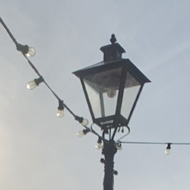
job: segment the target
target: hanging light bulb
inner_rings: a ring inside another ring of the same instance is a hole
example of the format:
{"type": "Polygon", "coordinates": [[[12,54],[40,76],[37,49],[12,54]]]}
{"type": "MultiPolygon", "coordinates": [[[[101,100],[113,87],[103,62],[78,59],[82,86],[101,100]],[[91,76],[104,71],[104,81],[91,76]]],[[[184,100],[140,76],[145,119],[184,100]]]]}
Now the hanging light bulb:
{"type": "Polygon", "coordinates": [[[171,144],[169,142],[166,147],[165,152],[166,155],[170,155],[171,151],[171,144]]]}
{"type": "Polygon", "coordinates": [[[61,110],[58,109],[57,113],[57,117],[62,118],[64,115],[64,110],[65,109],[61,110]]]}
{"type": "Polygon", "coordinates": [[[31,90],[35,88],[37,86],[42,82],[44,81],[43,77],[41,75],[38,79],[34,79],[33,81],[28,82],[27,87],[30,91],[31,90]]]}
{"type": "Polygon", "coordinates": [[[85,127],[88,125],[89,121],[87,119],[83,119],[81,124],[85,127]]]}
{"type": "Polygon", "coordinates": [[[118,150],[122,150],[122,147],[121,142],[117,141],[116,144],[117,151],[118,150]]]}
{"type": "Polygon", "coordinates": [[[28,47],[28,52],[25,54],[29,57],[33,57],[36,53],[36,52],[35,48],[31,47],[28,47]]]}
{"type": "Polygon", "coordinates": [[[31,90],[33,89],[37,86],[35,82],[36,81],[30,81],[29,83],[28,81],[27,88],[31,90]]]}
{"type": "Polygon", "coordinates": [[[62,118],[64,115],[64,104],[62,100],[59,100],[59,104],[57,113],[57,117],[62,118]]]}
{"type": "Polygon", "coordinates": [[[114,98],[116,95],[116,90],[112,89],[108,89],[107,92],[107,96],[110,98],[114,98]]]}
{"type": "Polygon", "coordinates": [[[18,45],[16,46],[18,51],[22,52],[24,54],[29,57],[31,56],[31,57],[35,55],[36,53],[36,52],[35,48],[31,47],[30,47],[27,45],[16,44],[18,45]]]}
{"type": "Polygon", "coordinates": [[[85,135],[83,131],[79,131],[77,134],[78,137],[83,137],[85,135]]]}
{"type": "Polygon", "coordinates": [[[84,117],[80,117],[76,115],[75,116],[75,120],[76,120],[81,124],[83,125],[81,126],[87,127],[87,126],[89,122],[88,120],[83,118],[84,117]]]}
{"type": "Polygon", "coordinates": [[[87,134],[90,130],[89,129],[85,129],[83,130],[78,132],[77,135],[78,137],[82,137],[87,134]]]}
{"type": "Polygon", "coordinates": [[[102,141],[100,137],[99,138],[95,147],[98,151],[99,150],[103,148],[102,143],[102,141]]]}

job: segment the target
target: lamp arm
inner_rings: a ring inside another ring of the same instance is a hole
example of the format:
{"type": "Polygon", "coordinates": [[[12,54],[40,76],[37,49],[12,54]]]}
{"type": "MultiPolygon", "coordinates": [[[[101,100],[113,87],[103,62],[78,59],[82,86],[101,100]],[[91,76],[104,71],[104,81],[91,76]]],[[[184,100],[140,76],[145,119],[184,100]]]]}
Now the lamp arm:
{"type": "Polygon", "coordinates": [[[118,141],[119,141],[125,137],[130,134],[130,128],[127,126],[125,126],[128,130],[127,134],[124,135],[117,140],[118,141]]]}
{"type": "Polygon", "coordinates": [[[101,137],[93,128],[93,124],[95,123],[92,123],[90,129],[91,132],[100,138],[103,142],[108,142],[106,143],[110,142],[104,138],[104,131],[101,137]]]}

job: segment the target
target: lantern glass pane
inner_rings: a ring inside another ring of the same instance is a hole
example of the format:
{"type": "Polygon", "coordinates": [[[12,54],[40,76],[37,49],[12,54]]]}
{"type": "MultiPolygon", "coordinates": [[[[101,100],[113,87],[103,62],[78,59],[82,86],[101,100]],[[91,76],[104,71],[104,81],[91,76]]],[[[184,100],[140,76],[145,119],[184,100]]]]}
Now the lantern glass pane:
{"type": "Polygon", "coordinates": [[[105,116],[110,116],[115,115],[117,103],[118,95],[118,90],[112,90],[108,89],[107,92],[103,93],[103,97],[105,116]]]}
{"type": "Polygon", "coordinates": [[[97,118],[101,117],[102,113],[101,108],[100,93],[94,88],[90,85],[89,85],[88,81],[84,80],[84,82],[88,96],[90,102],[94,115],[95,118],[97,118]]]}
{"type": "Polygon", "coordinates": [[[112,69],[102,72],[95,73],[84,77],[84,82],[88,96],[94,115],[95,118],[100,118],[115,115],[116,111],[118,95],[119,88],[121,76],[121,68],[115,68],[117,69],[112,69]]]}
{"type": "Polygon", "coordinates": [[[141,85],[128,71],[126,77],[124,92],[123,95],[123,100],[121,110],[121,115],[123,115],[127,120],[129,116],[133,107],[134,103],[136,99],[141,86],[141,85]]]}

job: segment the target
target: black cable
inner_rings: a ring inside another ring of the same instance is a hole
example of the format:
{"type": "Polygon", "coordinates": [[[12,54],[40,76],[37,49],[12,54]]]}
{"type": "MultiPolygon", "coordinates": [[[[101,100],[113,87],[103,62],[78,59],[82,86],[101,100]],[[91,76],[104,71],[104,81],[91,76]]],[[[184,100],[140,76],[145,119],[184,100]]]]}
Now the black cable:
{"type": "MultiPolygon", "coordinates": [[[[29,64],[30,66],[38,76],[43,78],[43,81],[44,83],[51,92],[55,97],[58,101],[61,101],[61,97],[60,99],[59,97],[53,90],[48,83],[47,83],[38,70],[25,54],[21,52],[22,54],[25,58],[29,64]]],[[[7,26],[4,22],[0,16],[0,21],[6,31],[9,35],[11,39],[12,39],[16,46],[18,46],[18,43],[11,32],[10,31],[7,26]]],[[[75,119],[76,120],[80,122],[81,124],[83,119],[83,118],[76,115],[74,113],[64,102],[63,105],[75,119]]]]}
{"type": "Polygon", "coordinates": [[[16,46],[18,45],[18,44],[16,40],[8,28],[0,16],[0,21],[6,31],[9,35],[11,39],[12,39],[16,46]]]}
{"type": "Polygon", "coordinates": [[[41,75],[37,69],[34,65],[28,58],[25,54],[22,53],[22,54],[26,59],[31,67],[40,78],[41,75]]]}
{"type": "Polygon", "coordinates": [[[152,145],[150,144],[155,145],[169,144],[174,145],[190,145],[190,143],[182,143],[168,142],[132,142],[128,141],[130,142],[124,141],[119,141],[120,143],[131,144],[141,144],[152,145]]]}

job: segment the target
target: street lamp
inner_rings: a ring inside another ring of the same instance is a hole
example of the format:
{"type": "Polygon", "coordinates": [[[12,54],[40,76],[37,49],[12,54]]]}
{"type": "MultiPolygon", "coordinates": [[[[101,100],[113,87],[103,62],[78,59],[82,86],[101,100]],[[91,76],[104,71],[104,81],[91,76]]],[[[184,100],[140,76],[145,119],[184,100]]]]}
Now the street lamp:
{"type": "Polygon", "coordinates": [[[145,82],[150,82],[148,78],[128,59],[123,59],[122,55],[125,51],[116,41],[114,33],[111,38],[111,44],[101,48],[101,50],[104,54],[104,60],[101,62],[73,73],[80,78],[85,95],[91,115],[93,123],[89,129],[88,124],[88,120],[76,115],[53,90],[27,56],[35,56],[35,49],[31,48],[27,45],[22,45],[18,43],[0,16],[0,22],[15,44],[18,51],[20,51],[26,59],[28,63],[37,75],[40,77],[29,82],[27,86],[31,90],[43,82],[58,101],[59,105],[57,115],[59,117],[64,117],[64,109],[66,109],[74,118],[77,121],[85,128],[77,134],[80,138],[90,132],[99,137],[98,138],[96,149],[101,149],[105,159],[101,158],[99,161],[105,165],[104,186],[104,190],[113,190],[113,175],[118,173],[114,169],[114,156],[117,150],[121,150],[121,143],[134,144],[143,144],[160,145],[167,144],[165,152],[169,156],[171,149],[171,145],[190,145],[190,143],[178,143],[148,142],[125,142],[120,140],[130,133],[130,129],[128,125],[131,117],[145,82]],[[128,133],[116,140],[116,133],[124,132],[124,128],[128,128],[128,133]],[[97,133],[93,128],[94,123],[101,128],[102,134],[97,133]]]}
{"type": "Polygon", "coordinates": [[[118,143],[114,139],[115,135],[122,127],[127,127],[138,99],[142,90],[144,83],[151,81],[128,59],[123,59],[122,55],[125,51],[116,41],[114,33],[111,38],[111,44],[104,46],[100,48],[104,55],[104,60],[96,64],[82,69],[74,72],[75,75],[80,79],[82,86],[86,99],[91,115],[94,124],[98,125],[102,131],[102,136],[99,136],[103,142],[103,148],[102,153],[105,157],[103,162],[105,165],[104,190],[113,190],[113,176],[114,172],[113,165],[114,156],[117,151],[117,148],[119,148],[118,143]]]}

